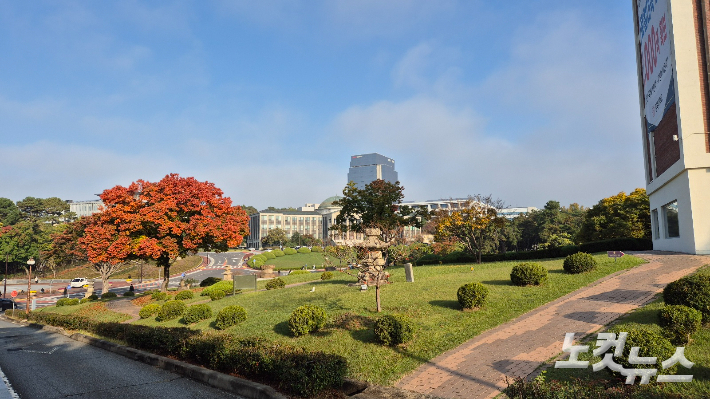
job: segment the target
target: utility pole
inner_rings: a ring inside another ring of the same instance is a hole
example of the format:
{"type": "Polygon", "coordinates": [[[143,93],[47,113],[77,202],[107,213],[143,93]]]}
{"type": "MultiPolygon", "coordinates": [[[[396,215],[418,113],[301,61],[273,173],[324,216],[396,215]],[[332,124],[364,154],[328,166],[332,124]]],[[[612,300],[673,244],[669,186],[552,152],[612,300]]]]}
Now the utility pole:
{"type": "Polygon", "coordinates": [[[3,280],[4,284],[3,291],[3,299],[6,298],[6,288],[7,282],[8,266],[9,254],[6,254],[5,271],[4,279],[3,280]]]}
{"type": "Polygon", "coordinates": [[[30,301],[31,281],[32,265],[36,264],[35,263],[34,259],[30,258],[27,262],[28,268],[28,286],[26,298],[27,298],[26,303],[26,314],[29,314],[30,301]]]}

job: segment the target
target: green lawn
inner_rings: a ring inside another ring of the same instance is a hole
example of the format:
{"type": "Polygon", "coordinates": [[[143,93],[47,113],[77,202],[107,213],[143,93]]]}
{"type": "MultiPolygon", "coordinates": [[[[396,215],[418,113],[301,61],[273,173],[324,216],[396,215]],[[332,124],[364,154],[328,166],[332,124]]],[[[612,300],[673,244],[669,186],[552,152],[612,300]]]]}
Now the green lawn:
{"type": "MultiPolygon", "coordinates": [[[[689,383],[670,383],[662,384],[665,392],[678,393],[689,398],[710,398],[710,325],[706,324],[692,337],[691,342],[685,346],[685,357],[696,364],[689,370],[681,368],[679,374],[693,374],[693,381],[689,383]]],[[[656,300],[645,306],[638,309],[619,319],[615,326],[621,328],[640,324],[649,326],[653,329],[660,331],[659,320],[659,312],[665,304],[660,293],[656,300]]],[[[557,380],[562,381],[570,381],[574,379],[589,380],[608,380],[612,378],[608,372],[593,372],[591,368],[585,369],[556,369],[552,367],[543,372],[545,381],[557,380]]],[[[588,353],[580,355],[579,360],[588,360],[595,363],[602,360],[588,353]]],[[[705,267],[698,273],[710,273],[710,268],[705,267]]],[[[594,341],[596,334],[591,337],[590,344],[594,347],[594,341]]]]}
{"type": "Polygon", "coordinates": [[[319,269],[323,268],[324,259],[322,253],[310,252],[312,253],[303,254],[299,253],[292,255],[287,255],[273,259],[268,259],[265,264],[270,265],[274,265],[276,270],[301,269],[306,264],[310,270],[314,265],[319,269]]]}
{"type": "MultiPolygon", "coordinates": [[[[516,262],[503,262],[474,265],[415,266],[415,283],[406,283],[402,266],[389,268],[392,283],[382,288],[383,314],[405,314],[412,318],[417,328],[415,339],[405,346],[394,348],[384,347],[375,343],[371,327],[374,319],[380,315],[375,312],[374,288],[362,293],[358,287],[348,287],[347,284],[357,282],[355,277],[337,271],[333,280],[322,281],[318,280],[301,286],[278,290],[245,293],[209,303],[215,312],[229,305],[241,305],[248,311],[246,322],[227,330],[237,336],[257,336],[302,347],[341,355],[347,358],[351,377],[381,384],[391,383],[429,359],[487,330],[590,283],[604,276],[643,263],[640,259],[627,256],[615,262],[604,255],[594,256],[600,264],[596,271],[579,275],[568,275],[562,269],[562,259],[540,261],[549,271],[549,283],[540,287],[517,287],[510,284],[509,274],[516,262]],[[325,309],[332,321],[324,331],[295,339],[288,334],[287,321],[290,314],[296,307],[306,303],[319,305],[325,309]],[[456,291],[462,284],[478,280],[490,287],[489,303],[480,311],[462,312],[456,300],[456,291]]],[[[179,319],[159,324],[153,318],[136,322],[144,325],[183,326],[179,319]]],[[[212,319],[191,326],[198,329],[211,329],[212,319]]],[[[292,275],[290,283],[300,279],[317,278],[316,275],[292,275]]],[[[293,258],[300,255],[290,255],[278,259],[293,258]]]]}

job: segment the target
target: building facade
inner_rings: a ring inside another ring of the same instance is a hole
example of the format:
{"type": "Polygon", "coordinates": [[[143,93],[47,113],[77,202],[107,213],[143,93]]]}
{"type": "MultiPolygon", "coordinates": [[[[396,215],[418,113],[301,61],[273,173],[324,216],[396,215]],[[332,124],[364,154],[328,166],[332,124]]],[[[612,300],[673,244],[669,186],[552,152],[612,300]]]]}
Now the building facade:
{"type": "Polygon", "coordinates": [[[66,201],[69,203],[70,211],[71,212],[75,213],[77,217],[89,216],[100,211],[100,209],[103,205],[102,200],[91,200],[87,201],[66,201]]]}
{"type": "Polygon", "coordinates": [[[393,183],[398,181],[398,174],[395,170],[395,163],[393,159],[384,156],[376,153],[356,155],[351,157],[350,166],[347,178],[349,182],[354,182],[358,189],[364,189],[366,185],[378,179],[393,183]]]}
{"type": "Polygon", "coordinates": [[[710,254],[710,128],[709,54],[709,0],[632,0],[636,48],[641,128],[647,193],[650,199],[653,249],[698,254],[710,254]]]}

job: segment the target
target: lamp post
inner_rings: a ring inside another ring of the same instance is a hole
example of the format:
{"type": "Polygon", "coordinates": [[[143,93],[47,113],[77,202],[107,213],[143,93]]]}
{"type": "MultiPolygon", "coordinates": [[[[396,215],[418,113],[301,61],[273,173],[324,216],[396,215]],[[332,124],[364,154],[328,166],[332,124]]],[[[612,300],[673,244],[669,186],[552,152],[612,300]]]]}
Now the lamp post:
{"type": "Polygon", "coordinates": [[[4,284],[3,291],[3,298],[6,298],[6,290],[7,280],[8,266],[9,254],[6,254],[5,271],[4,279],[3,280],[4,284]]]}
{"type": "Polygon", "coordinates": [[[29,314],[30,299],[31,281],[32,265],[36,264],[35,263],[35,259],[31,258],[27,261],[28,269],[28,283],[26,307],[26,314],[29,314]]]}

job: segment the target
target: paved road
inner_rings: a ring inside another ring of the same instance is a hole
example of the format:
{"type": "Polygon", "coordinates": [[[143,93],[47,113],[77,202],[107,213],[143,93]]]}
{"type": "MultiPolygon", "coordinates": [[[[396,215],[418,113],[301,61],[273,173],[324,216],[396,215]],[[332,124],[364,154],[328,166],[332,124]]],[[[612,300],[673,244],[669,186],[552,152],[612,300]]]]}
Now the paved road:
{"type": "Polygon", "coordinates": [[[69,397],[76,398],[122,399],[131,398],[240,398],[240,397],[205,385],[182,376],[149,366],[71,339],[62,335],[22,326],[0,320],[0,398],[19,398],[23,399],[42,398],[48,399],[69,397]],[[6,389],[2,380],[3,372],[16,396],[6,389]]]}

